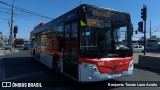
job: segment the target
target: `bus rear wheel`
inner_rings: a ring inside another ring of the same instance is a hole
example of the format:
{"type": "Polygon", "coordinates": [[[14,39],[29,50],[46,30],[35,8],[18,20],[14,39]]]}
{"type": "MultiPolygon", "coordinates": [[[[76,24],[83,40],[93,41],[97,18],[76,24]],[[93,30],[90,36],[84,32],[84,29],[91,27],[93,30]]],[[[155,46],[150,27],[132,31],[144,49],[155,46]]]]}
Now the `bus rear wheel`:
{"type": "Polygon", "coordinates": [[[57,62],[56,60],[54,67],[55,65],[55,70],[58,74],[60,71],[60,64],[58,59],[57,62]]]}
{"type": "Polygon", "coordinates": [[[36,60],[35,57],[35,50],[34,50],[32,55],[32,59],[35,61],[36,60]]]}
{"type": "Polygon", "coordinates": [[[56,73],[60,73],[60,62],[58,56],[54,56],[53,61],[53,68],[55,72],[56,70],[56,73]]]}

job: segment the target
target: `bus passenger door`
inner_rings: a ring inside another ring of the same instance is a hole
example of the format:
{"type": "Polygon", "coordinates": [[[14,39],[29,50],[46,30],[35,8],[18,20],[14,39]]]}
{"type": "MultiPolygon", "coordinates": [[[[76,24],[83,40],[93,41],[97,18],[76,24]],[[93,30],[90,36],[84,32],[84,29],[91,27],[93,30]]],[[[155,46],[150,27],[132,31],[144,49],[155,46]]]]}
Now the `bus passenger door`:
{"type": "Polygon", "coordinates": [[[65,74],[69,75],[70,76],[75,79],[78,79],[78,59],[77,61],[78,57],[78,40],[77,36],[78,24],[77,22],[72,22],[74,23],[66,24],[65,27],[65,34],[64,49],[64,64],[63,62],[64,66],[63,69],[65,74]]]}

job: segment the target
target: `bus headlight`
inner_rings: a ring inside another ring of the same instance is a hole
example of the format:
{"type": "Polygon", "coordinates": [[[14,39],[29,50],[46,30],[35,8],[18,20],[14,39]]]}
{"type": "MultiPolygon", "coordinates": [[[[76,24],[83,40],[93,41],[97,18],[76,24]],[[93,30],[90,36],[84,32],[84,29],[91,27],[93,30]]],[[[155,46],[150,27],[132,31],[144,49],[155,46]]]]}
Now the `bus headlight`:
{"type": "Polygon", "coordinates": [[[134,64],[133,59],[130,63],[129,68],[133,68],[134,64]]]}

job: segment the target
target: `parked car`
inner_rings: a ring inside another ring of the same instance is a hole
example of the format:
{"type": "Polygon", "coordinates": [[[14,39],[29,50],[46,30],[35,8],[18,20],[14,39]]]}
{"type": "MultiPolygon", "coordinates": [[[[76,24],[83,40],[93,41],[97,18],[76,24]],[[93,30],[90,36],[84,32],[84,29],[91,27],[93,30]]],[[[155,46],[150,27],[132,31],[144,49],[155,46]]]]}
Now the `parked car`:
{"type": "Polygon", "coordinates": [[[24,48],[22,49],[26,50],[29,50],[30,46],[30,44],[24,44],[24,48]]]}
{"type": "Polygon", "coordinates": [[[144,50],[144,46],[140,45],[132,45],[133,52],[138,53],[145,51],[144,50]]]}
{"type": "Polygon", "coordinates": [[[6,50],[11,49],[11,44],[7,43],[5,44],[4,45],[4,49],[6,50]]]}

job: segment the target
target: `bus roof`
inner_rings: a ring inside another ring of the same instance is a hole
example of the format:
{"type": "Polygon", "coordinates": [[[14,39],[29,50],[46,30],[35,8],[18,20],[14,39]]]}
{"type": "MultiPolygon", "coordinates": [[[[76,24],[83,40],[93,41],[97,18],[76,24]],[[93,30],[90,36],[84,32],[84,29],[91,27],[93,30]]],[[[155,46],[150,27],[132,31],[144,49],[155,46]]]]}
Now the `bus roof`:
{"type": "Polygon", "coordinates": [[[36,29],[40,27],[45,25],[47,23],[44,22],[39,23],[36,27],[35,25],[34,29],[36,29]]]}
{"type": "Polygon", "coordinates": [[[130,15],[130,14],[126,12],[121,11],[109,8],[102,7],[93,5],[85,4],[81,4],[81,5],[75,8],[60,16],[54,19],[47,23],[46,24],[46,25],[53,22],[54,21],[65,16],[66,15],[71,13],[77,10],[78,9],[79,9],[84,6],[90,8],[99,9],[103,10],[107,10],[119,13],[128,15],[129,17],[130,15]]]}
{"type": "MultiPolygon", "coordinates": [[[[85,4],[81,4],[81,5],[73,9],[62,15],[54,19],[55,20],[61,17],[65,16],[65,15],[70,13],[77,9],[78,9],[84,6],[86,7],[93,8],[97,9],[108,10],[121,13],[125,14],[130,15],[129,13],[117,10],[109,8],[102,7],[93,5],[85,4]]],[[[49,22],[47,23],[49,23],[53,21],[53,20],[49,22]]]]}
{"type": "MultiPolygon", "coordinates": [[[[44,24],[40,27],[36,28],[33,29],[36,30],[32,32],[34,33],[31,34],[42,32],[40,31],[44,31],[42,30],[49,27],[52,27],[53,24],[58,24],[64,22],[62,23],[66,22],[64,23],[71,21],[71,20],[66,21],[68,20],[65,20],[70,16],[68,15],[73,15],[71,14],[76,13],[77,14],[78,13],[77,10],[81,10],[79,9],[83,7],[90,8],[91,8],[100,10],[115,12],[111,14],[113,14],[118,13],[122,15],[120,16],[124,15],[128,16],[129,18],[130,16],[130,14],[128,13],[113,9],[109,8],[108,8],[97,6],[87,4],[83,4],[75,8],[60,16],[54,19],[49,22],[44,24]],[[34,29],[39,29],[37,30],[34,29]]],[[[74,19],[79,17],[75,15],[75,17],[71,19],[74,19]]],[[[118,17],[116,16],[112,15],[115,17],[118,17]]],[[[121,17],[118,18],[120,19],[121,17]]]]}
{"type": "Polygon", "coordinates": [[[121,13],[128,14],[129,16],[129,13],[121,11],[115,9],[103,7],[99,6],[86,4],[83,4],[79,6],[86,6],[98,9],[109,10],[121,13]]]}
{"type": "Polygon", "coordinates": [[[14,40],[24,40],[24,38],[17,38],[14,40]]]}

